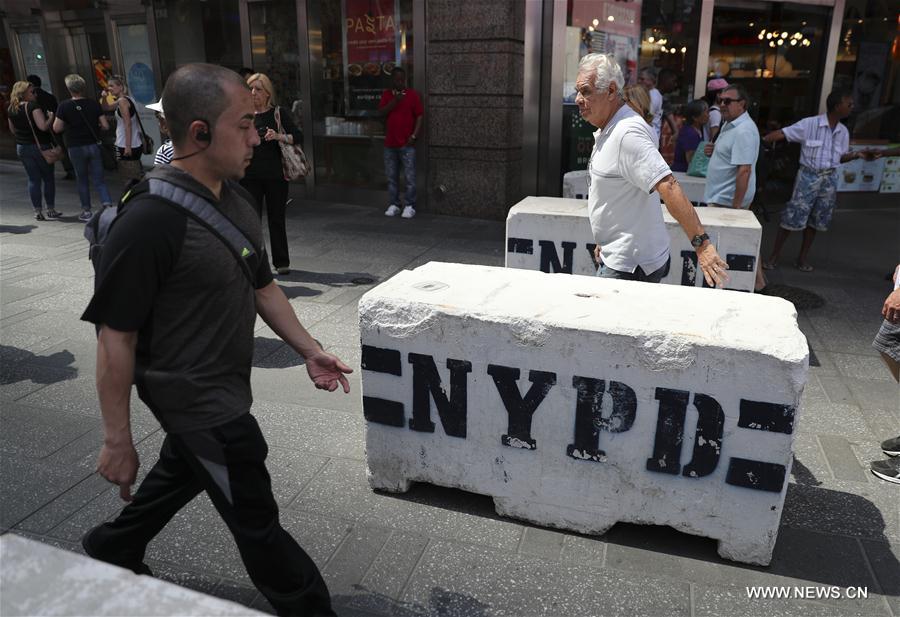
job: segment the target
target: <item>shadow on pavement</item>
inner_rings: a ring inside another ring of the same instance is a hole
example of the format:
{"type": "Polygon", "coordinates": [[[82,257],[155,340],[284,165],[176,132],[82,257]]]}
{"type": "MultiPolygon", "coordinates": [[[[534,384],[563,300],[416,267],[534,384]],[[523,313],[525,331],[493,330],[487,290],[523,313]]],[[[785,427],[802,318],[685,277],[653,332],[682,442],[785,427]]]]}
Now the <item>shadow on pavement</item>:
{"type": "Polygon", "coordinates": [[[355,611],[376,614],[390,615],[394,617],[424,617],[432,615],[464,615],[468,617],[483,617],[488,615],[491,607],[466,594],[450,591],[437,587],[431,589],[427,606],[414,602],[405,602],[396,600],[381,593],[371,591],[364,586],[357,584],[352,587],[359,593],[351,595],[336,594],[332,598],[332,603],[338,614],[344,614],[346,608],[351,615],[355,611]]]}
{"type": "Polygon", "coordinates": [[[316,272],[298,270],[294,270],[288,275],[278,275],[277,280],[282,281],[311,283],[333,287],[349,287],[361,285],[369,285],[378,282],[379,278],[371,274],[363,272],[346,272],[342,273],[316,272]]]}
{"type": "Polygon", "coordinates": [[[38,227],[35,225],[24,225],[20,226],[8,225],[0,225],[0,233],[20,234],[24,234],[29,233],[38,227]]]}
{"type": "Polygon", "coordinates": [[[275,339],[257,336],[255,337],[254,352],[252,367],[256,368],[277,369],[305,365],[304,359],[280,339],[275,339]]]}
{"type": "Polygon", "coordinates": [[[73,379],[77,376],[77,368],[71,366],[75,359],[73,354],[66,349],[47,356],[37,355],[30,351],[0,344],[0,358],[3,358],[3,366],[0,372],[0,385],[7,385],[21,381],[30,381],[41,384],[50,384],[73,379]],[[71,372],[63,375],[57,370],[48,371],[43,369],[66,369],[71,372]]]}

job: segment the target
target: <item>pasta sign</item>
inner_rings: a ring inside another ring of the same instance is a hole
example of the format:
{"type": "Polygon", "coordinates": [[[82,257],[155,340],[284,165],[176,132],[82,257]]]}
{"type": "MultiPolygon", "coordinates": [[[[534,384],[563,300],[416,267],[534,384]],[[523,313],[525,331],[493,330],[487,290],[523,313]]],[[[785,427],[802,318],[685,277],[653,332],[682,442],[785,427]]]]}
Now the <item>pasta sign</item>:
{"type": "Polygon", "coordinates": [[[344,34],[346,46],[346,62],[345,73],[349,89],[350,109],[376,109],[382,90],[388,86],[389,75],[395,65],[398,54],[397,36],[399,23],[394,0],[346,0],[344,34]]]}

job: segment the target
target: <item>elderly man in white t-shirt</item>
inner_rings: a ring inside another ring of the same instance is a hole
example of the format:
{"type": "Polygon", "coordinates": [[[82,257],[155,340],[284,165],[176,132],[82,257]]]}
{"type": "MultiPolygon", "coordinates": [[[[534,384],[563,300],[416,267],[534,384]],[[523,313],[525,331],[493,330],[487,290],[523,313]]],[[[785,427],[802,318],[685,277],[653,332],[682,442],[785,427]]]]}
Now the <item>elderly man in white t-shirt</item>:
{"type": "Polygon", "coordinates": [[[727,265],[720,257],[668,166],[654,145],[650,126],[623,101],[622,90],[624,83],[621,69],[610,54],[588,54],[580,62],[576,85],[576,102],[583,118],[599,129],[594,134],[596,142],[588,167],[590,182],[588,200],[589,217],[602,262],[597,276],[657,283],[668,273],[670,240],[663,221],[660,198],[688,236],[698,255],[698,264],[708,285],[722,287],[728,280],[727,265]]]}

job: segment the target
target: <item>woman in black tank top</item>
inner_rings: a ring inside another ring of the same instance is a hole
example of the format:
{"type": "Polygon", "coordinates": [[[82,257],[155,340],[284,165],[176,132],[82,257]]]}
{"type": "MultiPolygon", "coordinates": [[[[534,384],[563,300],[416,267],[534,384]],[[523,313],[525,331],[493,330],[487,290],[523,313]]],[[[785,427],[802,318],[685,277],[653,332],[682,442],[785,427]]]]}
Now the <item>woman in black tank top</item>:
{"type": "Polygon", "coordinates": [[[39,221],[57,218],[61,215],[55,209],[55,190],[54,167],[43,158],[41,150],[52,148],[52,139],[49,132],[53,119],[52,111],[47,117],[37,105],[33,86],[28,81],[20,81],[13,84],[8,111],[8,119],[9,127],[15,138],[17,153],[25,168],[28,180],[28,189],[34,212],[34,218],[39,221]],[[45,217],[43,210],[44,201],[47,208],[45,217]]]}

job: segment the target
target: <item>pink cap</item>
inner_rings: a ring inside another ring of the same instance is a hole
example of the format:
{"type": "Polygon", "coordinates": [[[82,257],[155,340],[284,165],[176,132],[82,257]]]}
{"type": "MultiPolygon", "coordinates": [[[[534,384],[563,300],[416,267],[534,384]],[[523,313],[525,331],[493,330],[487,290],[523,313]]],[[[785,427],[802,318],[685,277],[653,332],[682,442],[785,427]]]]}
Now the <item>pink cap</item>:
{"type": "Polygon", "coordinates": [[[708,81],[707,87],[707,91],[716,91],[721,90],[729,86],[728,82],[722,78],[715,78],[708,81]]]}

